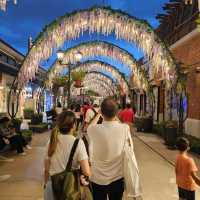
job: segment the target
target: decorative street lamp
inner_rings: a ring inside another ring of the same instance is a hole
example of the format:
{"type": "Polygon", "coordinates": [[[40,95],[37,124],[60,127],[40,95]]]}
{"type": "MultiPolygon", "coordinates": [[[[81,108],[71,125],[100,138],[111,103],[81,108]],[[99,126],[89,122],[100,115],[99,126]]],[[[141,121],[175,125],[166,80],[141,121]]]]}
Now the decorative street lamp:
{"type": "MultiPolygon", "coordinates": [[[[69,108],[70,103],[71,93],[71,67],[75,64],[71,63],[64,63],[64,52],[60,50],[57,53],[57,57],[60,64],[60,65],[64,65],[68,66],[68,77],[67,92],[67,105],[69,108]]],[[[74,55],[77,61],[77,62],[81,60],[82,58],[82,53],[80,52],[78,52],[74,55]]]]}

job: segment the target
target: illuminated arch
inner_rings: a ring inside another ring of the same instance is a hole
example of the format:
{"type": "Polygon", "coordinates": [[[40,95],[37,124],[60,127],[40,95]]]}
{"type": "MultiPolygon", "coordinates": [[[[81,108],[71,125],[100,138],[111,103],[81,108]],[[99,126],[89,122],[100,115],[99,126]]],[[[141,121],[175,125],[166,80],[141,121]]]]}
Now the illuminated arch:
{"type": "MultiPolygon", "coordinates": [[[[87,72],[94,71],[98,71],[111,73],[113,77],[117,80],[117,83],[121,85],[123,91],[128,94],[129,92],[129,85],[126,79],[122,73],[114,66],[106,63],[104,62],[93,60],[95,61],[88,61],[81,63],[78,64],[71,69],[71,71],[77,71],[82,70],[87,72]]],[[[56,77],[54,76],[59,76],[59,74],[53,74],[51,79],[51,76],[50,79],[46,81],[46,87],[47,87],[51,88],[53,83],[51,80],[54,80],[52,79],[56,77]]]]}
{"type": "Polygon", "coordinates": [[[142,49],[145,55],[152,63],[152,68],[157,72],[161,72],[160,77],[165,80],[169,81],[166,83],[176,82],[176,65],[170,53],[164,44],[157,35],[151,26],[145,21],[137,19],[123,12],[106,8],[100,8],[96,7],[71,13],[57,19],[49,25],[45,27],[43,31],[38,37],[25,59],[19,72],[17,81],[18,87],[23,87],[30,79],[34,78],[38,70],[38,66],[42,60],[47,59],[52,55],[54,48],[58,48],[62,46],[66,40],[76,39],[85,32],[94,33],[101,33],[105,35],[114,34],[117,39],[123,39],[135,44],[142,49]]]}
{"type": "MultiPolygon", "coordinates": [[[[75,56],[77,52],[81,53],[82,57],[83,58],[87,58],[97,56],[102,56],[111,58],[111,59],[119,61],[122,64],[129,68],[131,74],[134,74],[136,85],[141,89],[147,90],[149,86],[148,78],[146,76],[143,72],[136,59],[127,51],[111,43],[103,41],[92,41],[90,42],[82,43],[66,50],[64,53],[63,63],[71,63],[76,64],[77,61],[75,56]]],[[[61,71],[67,67],[68,66],[64,65],[60,65],[60,62],[57,60],[52,66],[49,71],[48,76],[53,77],[54,72],[58,73],[63,72],[61,71]]]]}
{"type": "Polygon", "coordinates": [[[107,90],[107,93],[108,91],[110,95],[114,95],[115,93],[116,92],[112,89],[111,88],[109,85],[102,81],[98,79],[94,80],[96,79],[91,79],[87,80],[84,80],[83,84],[87,86],[91,84],[93,85],[95,85],[93,84],[98,85],[106,90],[107,90]]]}
{"type": "Polygon", "coordinates": [[[97,81],[101,82],[105,85],[107,85],[112,92],[114,95],[114,93],[118,93],[118,89],[114,83],[110,78],[111,77],[107,78],[109,77],[104,75],[104,74],[94,71],[90,72],[88,72],[85,77],[84,80],[83,84],[86,81],[97,81]]]}

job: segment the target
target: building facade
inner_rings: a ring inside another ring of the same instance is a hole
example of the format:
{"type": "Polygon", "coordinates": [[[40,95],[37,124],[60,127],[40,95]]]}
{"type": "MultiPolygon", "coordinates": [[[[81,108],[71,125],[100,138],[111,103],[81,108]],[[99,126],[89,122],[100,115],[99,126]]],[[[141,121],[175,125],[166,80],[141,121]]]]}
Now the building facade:
{"type": "MultiPolygon", "coordinates": [[[[8,109],[7,107],[8,101],[8,97],[12,84],[15,79],[23,61],[25,56],[15,49],[10,45],[1,39],[0,40],[0,114],[4,114],[8,113],[8,109]]],[[[44,68],[39,68],[39,72],[38,72],[36,80],[28,85],[26,88],[24,88],[20,95],[19,108],[17,115],[19,117],[23,116],[23,110],[25,107],[28,101],[28,99],[34,99],[34,89],[38,88],[40,86],[46,75],[46,70],[42,69],[44,68]]]]}
{"type": "MultiPolygon", "coordinates": [[[[175,0],[175,1],[167,3],[163,6],[164,11],[165,9],[165,14],[158,14],[156,18],[159,20],[160,24],[156,31],[160,37],[167,45],[171,51],[173,56],[176,60],[180,67],[181,71],[186,77],[186,93],[183,100],[183,104],[185,125],[185,132],[196,137],[200,138],[200,33],[197,27],[196,21],[199,15],[198,0],[193,0],[192,4],[186,4],[182,1],[175,0]]],[[[167,91],[164,84],[162,80],[157,79],[155,78],[150,82],[153,87],[153,93],[155,98],[155,102],[153,114],[154,123],[158,123],[169,120],[169,119],[178,120],[178,102],[176,98],[174,98],[170,91],[167,91]],[[171,106],[169,109],[169,100],[171,102],[171,106]]],[[[137,95],[138,100],[137,101],[139,109],[139,113],[147,107],[148,102],[144,96],[140,91],[137,95]]],[[[151,62],[143,62],[143,67],[147,66],[146,67],[149,72],[149,76],[151,80],[151,62]]],[[[147,109],[146,111],[150,113],[152,111],[147,109]]]]}

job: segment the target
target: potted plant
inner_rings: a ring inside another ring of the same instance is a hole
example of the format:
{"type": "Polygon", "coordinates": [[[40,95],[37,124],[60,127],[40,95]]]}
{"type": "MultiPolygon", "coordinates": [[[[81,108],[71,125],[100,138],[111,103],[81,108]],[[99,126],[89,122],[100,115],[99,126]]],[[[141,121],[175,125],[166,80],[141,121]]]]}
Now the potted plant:
{"type": "Polygon", "coordinates": [[[147,115],[143,115],[143,116],[135,118],[135,123],[137,130],[137,131],[148,132],[152,132],[153,125],[153,121],[152,117],[147,115]]]}
{"type": "Polygon", "coordinates": [[[76,71],[72,72],[72,80],[76,83],[73,85],[76,85],[74,86],[78,88],[82,87],[82,82],[85,76],[85,72],[81,70],[80,71],[76,71]]]}
{"type": "Polygon", "coordinates": [[[177,135],[178,129],[178,122],[173,120],[169,120],[171,121],[167,121],[165,125],[165,141],[166,145],[167,145],[171,148],[175,148],[175,146],[178,134],[177,135]]]}
{"type": "Polygon", "coordinates": [[[33,114],[31,120],[31,124],[35,124],[34,125],[42,123],[43,116],[41,112],[40,114],[33,114]]]}
{"type": "Polygon", "coordinates": [[[60,76],[62,77],[57,77],[53,80],[53,84],[55,88],[64,87],[68,82],[68,76],[60,76]]]}
{"type": "Polygon", "coordinates": [[[33,114],[34,114],[34,112],[32,108],[25,108],[24,111],[24,119],[31,119],[33,114]]]}

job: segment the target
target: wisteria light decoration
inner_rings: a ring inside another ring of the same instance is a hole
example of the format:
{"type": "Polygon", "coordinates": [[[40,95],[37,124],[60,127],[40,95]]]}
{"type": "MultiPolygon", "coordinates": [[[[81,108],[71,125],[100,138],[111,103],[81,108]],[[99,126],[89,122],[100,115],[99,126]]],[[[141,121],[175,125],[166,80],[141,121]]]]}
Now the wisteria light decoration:
{"type": "MultiPolygon", "coordinates": [[[[111,73],[114,78],[116,79],[117,83],[121,85],[122,89],[126,92],[124,93],[129,93],[129,87],[128,83],[122,73],[116,68],[112,65],[110,65],[104,62],[98,61],[86,61],[88,62],[81,63],[76,65],[75,67],[70,70],[73,71],[78,71],[82,70],[87,72],[94,71],[98,71],[111,73]]],[[[57,70],[53,72],[55,73],[50,74],[47,79],[45,85],[46,83],[46,87],[51,88],[52,88],[52,81],[55,76],[59,76],[59,73],[57,72],[60,72],[59,67],[63,68],[63,67],[59,65],[55,70],[57,70]]]]}
{"type": "Polygon", "coordinates": [[[86,84],[85,82],[85,86],[88,90],[90,90],[88,89],[93,90],[103,97],[110,96],[112,95],[111,91],[107,88],[106,88],[101,85],[97,83],[95,83],[91,84],[87,82],[86,84]]]}
{"type": "Polygon", "coordinates": [[[108,78],[108,77],[101,74],[99,73],[93,72],[91,73],[87,73],[84,79],[84,82],[87,81],[89,82],[96,81],[103,83],[103,84],[108,86],[113,93],[117,93],[118,91],[117,87],[116,86],[112,81],[112,80],[108,78]]]}
{"type": "MultiPolygon", "coordinates": [[[[148,79],[142,71],[140,65],[139,67],[138,63],[134,57],[125,50],[113,44],[107,42],[99,41],[93,41],[91,42],[83,43],[79,45],[73,47],[65,51],[63,61],[65,63],[77,63],[76,54],[76,52],[80,52],[82,54],[82,58],[86,58],[96,56],[101,56],[108,57],[114,60],[118,60],[120,62],[125,66],[129,68],[131,74],[134,74],[135,80],[139,88],[144,90],[147,91],[149,86],[149,82],[148,79]]],[[[49,74],[52,78],[54,75],[50,73],[54,73],[56,71],[58,73],[62,72],[58,70],[63,70],[66,66],[62,65],[61,67],[59,61],[56,61],[52,66],[50,70],[49,74]]]]}
{"type": "Polygon", "coordinates": [[[117,40],[118,39],[123,39],[135,44],[144,51],[147,58],[152,61],[152,65],[156,72],[161,71],[160,77],[171,82],[176,82],[176,65],[168,49],[165,45],[160,39],[154,31],[152,27],[145,21],[134,18],[125,13],[107,8],[99,8],[97,7],[68,14],[55,20],[55,21],[46,27],[43,31],[38,37],[28,54],[22,66],[18,75],[18,87],[23,87],[30,80],[34,78],[37,71],[39,65],[42,60],[47,59],[52,55],[54,48],[58,48],[62,46],[65,41],[75,39],[79,37],[87,30],[89,34],[96,33],[101,33],[107,36],[113,32],[117,40]]]}
{"type": "Polygon", "coordinates": [[[91,79],[89,80],[84,80],[83,84],[86,85],[86,86],[91,84],[94,85],[94,84],[104,88],[105,90],[109,91],[109,95],[114,95],[114,90],[110,88],[111,87],[104,82],[97,79],[95,80],[96,79],[91,79]]]}
{"type": "MultiPolygon", "coordinates": [[[[10,0],[0,0],[0,10],[6,11],[7,2],[10,0]]],[[[13,0],[14,4],[17,4],[17,0],[13,0]]]]}
{"type": "MultiPolygon", "coordinates": [[[[108,90],[104,88],[99,85],[95,84],[92,85],[90,84],[87,85],[86,83],[85,88],[88,88],[84,90],[86,91],[88,90],[92,90],[98,94],[103,97],[106,97],[111,95],[108,90]]],[[[80,93],[76,90],[78,89],[73,86],[72,87],[72,88],[71,92],[72,90],[72,95],[76,95],[80,93]]]]}

